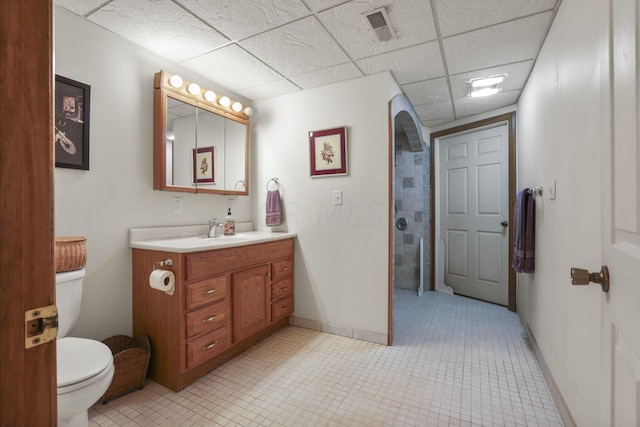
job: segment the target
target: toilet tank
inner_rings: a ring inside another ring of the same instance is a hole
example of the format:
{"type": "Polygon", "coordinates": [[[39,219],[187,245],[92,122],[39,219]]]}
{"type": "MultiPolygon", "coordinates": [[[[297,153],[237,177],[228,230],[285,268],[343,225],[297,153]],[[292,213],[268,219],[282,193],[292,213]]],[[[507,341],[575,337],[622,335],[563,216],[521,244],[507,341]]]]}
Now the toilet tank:
{"type": "Polygon", "coordinates": [[[56,273],[56,304],[58,312],[58,333],[57,338],[63,338],[69,334],[73,329],[79,315],[81,303],[83,281],[85,274],[85,268],[67,272],[56,273]]]}

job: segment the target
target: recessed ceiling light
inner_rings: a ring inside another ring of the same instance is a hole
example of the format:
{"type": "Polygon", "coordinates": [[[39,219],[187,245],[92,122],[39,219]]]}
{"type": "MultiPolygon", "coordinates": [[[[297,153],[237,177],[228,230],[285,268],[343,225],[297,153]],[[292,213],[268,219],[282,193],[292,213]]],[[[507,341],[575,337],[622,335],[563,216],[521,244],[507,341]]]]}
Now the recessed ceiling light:
{"type": "Polygon", "coordinates": [[[501,89],[503,82],[507,75],[506,73],[504,74],[495,75],[487,77],[471,79],[470,82],[470,87],[469,96],[474,97],[479,97],[493,95],[499,93],[501,89]]]}

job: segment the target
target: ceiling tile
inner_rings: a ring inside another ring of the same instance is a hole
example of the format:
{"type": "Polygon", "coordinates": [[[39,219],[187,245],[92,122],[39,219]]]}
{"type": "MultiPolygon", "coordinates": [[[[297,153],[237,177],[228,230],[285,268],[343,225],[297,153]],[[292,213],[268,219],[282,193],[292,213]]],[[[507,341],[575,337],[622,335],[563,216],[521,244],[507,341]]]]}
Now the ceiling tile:
{"type": "Polygon", "coordinates": [[[425,124],[429,121],[440,120],[446,119],[447,120],[454,120],[455,118],[453,107],[451,101],[442,101],[436,103],[426,104],[415,106],[415,110],[420,119],[421,123],[425,124]]]}
{"type": "Polygon", "coordinates": [[[479,114],[499,108],[515,104],[519,97],[521,91],[517,90],[507,92],[503,91],[495,95],[477,98],[467,97],[454,100],[455,110],[456,116],[465,116],[479,114]]]}
{"type": "Polygon", "coordinates": [[[332,67],[328,67],[323,69],[290,77],[289,79],[302,88],[307,89],[337,82],[364,76],[362,73],[353,63],[349,62],[348,63],[337,65],[332,67]]]}
{"type": "Polygon", "coordinates": [[[515,21],[448,38],[442,41],[448,68],[451,74],[457,74],[469,71],[487,68],[500,64],[508,64],[535,58],[537,55],[547,30],[552,13],[544,13],[515,21]]]}
{"type": "Polygon", "coordinates": [[[203,20],[211,25],[221,33],[233,40],[239,40],[290,22],[310,14],[309,10],[301,0],[273,0],[269,1],[253,0],[220,0],[203,2],[199,0],[175,0],[196,15],[200,16],[203,20]]]}
{"type": "Polygon", "coordinates": [[[452,37],[443,39],[443,44],[449,73],[454,74],[491,67],[500,64],[506,64],[536,58],[551,18],[551,11],[541,14],[494,26],[452,37]]]}
{"type": "Polygon", "coordinates": [[[305,2],[312,11],[316,12],[324,10],[335,6],[345,2],[344,0],[305,0],[305,2]]]}
{"type": "Polygon", "coordinates": [[[55,0],[55,3],[68,10],[69,10],[78,15],[83,16],[96,9],[102,5],[109,2],[111,0],[55,0]]]}
{"type": "Polygon", "coordinates": [[[437,16],[442,37],[445,37],[475,29],[508,21],[544,11],[553,10],[556,0],[484,0],[480,1],[458,0],[436,0],[437,16]]]}
{"type": "Polygon", "coordinates": [[[434,103],[450,100],[449,88],[445,77],[435,79],[402,85],[401,88],[411,103],[414,107],[418,105],[434,103]]]}
{"type": "Polygon", "coordinates": [[[462,117],[453,118],[455,117],[447,117],[449,118],[430,120],[422,121],[421,124],[427,127],[433,127],[450,122],[454,120],[460,119],[462,117]]]}
{"type": "Polygon", "coordinates": [[[89,20],[144,47],[153,51],[160,55],[178,62],[204,53],[228,42],[226,38],[218,33],[174,3],[169,0],[139,0],[134,2],[127,0],[115,0],[88,16],[89,20]]]}
{"type": "Polygon", "coordinates": [[[261,99],[387,71],[391,74],[415,108],[424,125],[432,126],[514,103],[525,84],[560,0],[206,0],[53,0],[57,4],[158,55],[170,59],[232,91],[251,99],[261,99]],[[473,78],[501,73],[509,74],[499,95],[472,100],[467,97],[468,81],[473,78]],[[377,43],[362,14],[384,6],[398,39],[377,43]],[[433,13],[436,13],[442,40],[437,42],[433,13]]]}
{"type": "Polygon", "coordinates": [[[391,3],[386,0],[370,0],[368,1],[352,1],[318,14],[319,19],[352,59],[358,59],[437,39],[429,2],[424,0],[407,0],[391,3]],[[383,42],[378,41],[374,34],[370,29],[363,14],[385,6],[392,27],[398,38],[383,42]]]}
{"type": "Polygon", "coordinates": [[[253,100],[263,99],[286,94],[289,93],[299,91],[300,89],[286,79],[282,79],[277,81],[244,89],[238,92],[241,95],[253,100]]]}
{"type": "Polygon", "coordinates": [[[533,61],[529,60],[500,67],[490,68],[467,73],[458,74],[450,77],[450,82],[452,90],[452,94],[454,99],[462,98],[467,96],[469,91],[469,81],[474,78],[487,77],[498,74],[506,73],[507,76],[503,83],[502,91],[519,90],[523,88],[533,66],[533,61]]]}
{"type": "Polygon", "coordinates": [[[300,74],[347,62],[348,58],[315,17],[311,16],[250,38],[238,43],[244,48],[282,74],[287,76],[300,74]]]}
{"type": "Polygon", "coordinates": [[[382,54],[356,61],[356,65],[366,74],[372,74],[384,71],[391,71],[395,77],[396,81],[400,85],[438,77],[444,76],[444,69],[441,58],[441,55],[438,43],[434,41],[416,46],[382,54]]]}
{"type": "Polygon", "coordinates": [[[281,79],[283,77],[240,47],[234,44],[222,48],[187,61],[180,64],[198,73],[231,90],[237,91],[249,87],[263,84],[281,79]]]}

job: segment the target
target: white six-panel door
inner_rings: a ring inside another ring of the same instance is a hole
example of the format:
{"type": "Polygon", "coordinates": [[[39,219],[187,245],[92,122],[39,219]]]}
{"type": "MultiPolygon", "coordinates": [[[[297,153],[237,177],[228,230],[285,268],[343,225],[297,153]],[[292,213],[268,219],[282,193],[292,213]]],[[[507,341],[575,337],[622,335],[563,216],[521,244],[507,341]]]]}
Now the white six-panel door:
{"type": "Polygon", "coordinates": [[[456,293],[504,305],[508,305],[508,271],[509,265],[508,228],[501,224],[508,220],[508,125],[497,126],[440,140],[439,185],[440,238],[445,242],[445,283],[453,288],[456,293]]]}
{"type": "Polygon", "coordinates": [[[604,388],[607,392],[603,404],[608,407],[608,425],[624,427],[631,426],[640,427],[640,211],[640,147],[638,131],[639,97],[638,70],[638,18],[640,11],[640,0],[610,0],[611,10],[611,42],[610,51],[612,79],[611,94],[612,110],[610,126],[603,126],[603,176],[602,197],[604,205],[603,214],[603,241],[602,246],[603,264],[608,265],[611,277],[610,292],[602,295],[603,313],[602,323],[603,351],[605,365],[604,388]]]}

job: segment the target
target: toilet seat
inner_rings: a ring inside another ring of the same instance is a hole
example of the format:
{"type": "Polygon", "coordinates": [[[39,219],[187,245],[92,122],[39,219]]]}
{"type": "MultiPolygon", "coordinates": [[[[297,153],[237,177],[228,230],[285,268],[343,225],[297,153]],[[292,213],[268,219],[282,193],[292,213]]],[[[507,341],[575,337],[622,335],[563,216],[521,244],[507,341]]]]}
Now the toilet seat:
{"type": "Polygon", "coordinates": [[[110,349],[104,344],[98,341],[88,339],[71,337],[68,337],[57,340],[57,386],[58,394],[68,393],[87,386],[102,379],[106,375],[112,372],[113,360],[113,356],[110,349]]]}

